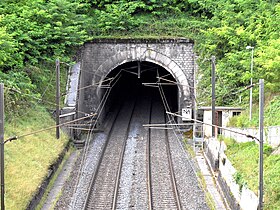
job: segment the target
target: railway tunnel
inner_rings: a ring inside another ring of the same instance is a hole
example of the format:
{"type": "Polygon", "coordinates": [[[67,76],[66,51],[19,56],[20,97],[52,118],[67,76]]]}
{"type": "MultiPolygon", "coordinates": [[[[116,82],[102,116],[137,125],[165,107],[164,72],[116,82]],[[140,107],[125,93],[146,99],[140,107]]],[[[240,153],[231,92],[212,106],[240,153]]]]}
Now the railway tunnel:
{"type": "MultiPolygon", "coordinates": [[[[78,62],[71,73],[69,83],[71,87],[65,100],[69,110],[76,110],[72,117],[81,118],[96,113],[100,116],[92,120],[99,123],[104,132],[100,132],[93,136],[93,141],[86,141],[83,135],[78,135],[74,142],[76,145],[85,144],[88,149],[85,153],[89,157],[83,158],[91,164],[83,163],[86,177],[79,182],[75,204],[93,209],[125,209],[124,206],[142,209],[149,206],[161,209],[165,208],[172,209],[182,206],[196,206],[200,209],[208,209],[203,199],[203,193],[197,185],[196,177],[187,163],[178,167],[171,164],[185,162],[183,150],[174,131],[165,126],[158,129],[146,129],[142,124],[165,124],[172,121],[166,115],[165,110],[182,114],[184,109],[194,110],[194,98],[195,93],[194,82],[196,67],[193,49],[193,42],[187,39],[119,40],[106,40],[102,39],[85,44],[80,53],[78,62]],[[96,167],[91,179],[87,170],[89,165],[96,167]],[[84,142],[93,142],[92,146],[84,142]],[[192,196],[188,196],[188,192],[192,192],[192,196]],[[185,189],[177,186],[187,186],[185,189]],[[100,160],[96,159],[100,154],[100,160]]],[[[87,140],[92,137],[87,131],[87,140]]]]}
{"type": "Polygon", "coordinates": [[[71,103],[67,104],[68,108],[76,109],[77,114],[76,118],[84,117],[87,114],[100,112],[100,105],[106,97],[106,102],[100,116],[98,124],[102,124],[104,117],[116,104],[120,100],[129,97],[136,97],[142,94],[153,94],[157,100],[165,100],[170,107],[170,111],[182,114],[183,108],[194,112],[194,81],[196,69],[196,57],[193,51],[193,43],[190,39],[181,38],[179,39],[99,39],[84,44],[78,56],[77,72],[78,78],[74,99],[71,103]],[[110,92],[108,96],[106,94],[110,92]]]}
{"type": "Polygon", "coordinates": [[[165,102],[166,110],[173,112],[177,112],[178,108],[178,89],[176,81],[173,77],[167,70],[160,66],[150,62],[146,62],[135,61],[131,62],[128,62],[121,65],[112,70],[105,78],[102,84],[104,87],[99,94],[100,101],[106,97],[106,93],[109,93],[106,101],[104,111],[104,115],[112,109],[117,106],[117,104],[125,100],[129,99],[134,101],[145,100],[151,97],[154,101],[157,100],[161,103],[165,102]],[[110,85],[110,89],[106,87],[110,85]]]}

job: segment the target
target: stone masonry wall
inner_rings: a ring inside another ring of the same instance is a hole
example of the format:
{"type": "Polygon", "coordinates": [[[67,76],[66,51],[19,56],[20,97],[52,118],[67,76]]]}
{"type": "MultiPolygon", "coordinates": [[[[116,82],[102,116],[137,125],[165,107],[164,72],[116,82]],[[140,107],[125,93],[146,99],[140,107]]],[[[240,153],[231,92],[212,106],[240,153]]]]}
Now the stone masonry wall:
{"type": "Polygon", "coordinates": [[[92,87],[79,90],[78,98],[78,110],[82,112],[89,113],[95,112],[97,107],[100,102],[102,96],[99,84],[105,79],[109,72],[118,66],[127,62],[136,61],[148,61],[160,65],[170,72],[179,84],[178,87],[179,91],[179,109],[189,107],[193,107],[194,99],[193,92],[194,80],[195,57],[193,51],[193,42],[187,39],[154,39],[150,40],[136,39],[102,39],[87,43],[86,43],[81,51],[80,60],[81,64],[81,68],[79,84],[79,88],[90,86],[92,87]],[[90,85],[97,84],[95,87],[90,85]]]}

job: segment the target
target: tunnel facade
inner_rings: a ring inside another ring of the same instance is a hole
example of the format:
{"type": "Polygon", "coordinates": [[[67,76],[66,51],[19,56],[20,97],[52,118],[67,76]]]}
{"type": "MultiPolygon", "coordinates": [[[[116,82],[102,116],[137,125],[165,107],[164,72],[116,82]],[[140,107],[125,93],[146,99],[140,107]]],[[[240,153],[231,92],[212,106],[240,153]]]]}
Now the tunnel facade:
{"type": "MultiPolygon", "coordinates": [[[[80,57],[80,66],[79,87],[77,105],[78,113],[92,113],[96,112],[104,94],[104,90],[107,88],[106,85],[110,79],[108,76],[113,70],[127,63],[135,62],[140,64],[144,62],[148,63],[152,63],[165,69],[173,77],[178,89],[178,111],[180,114],[183,108],[194,108],[194,75],[196,66],[195,57],[193,50],[193,42],[188,39],[155,39],[149,40],[143,39],[139,40],[131,39],[99,39],[85,44],[81,50],[80,57]]],[[[141,75],[141,68],[140,70],[140,77],[141,75]]]]}

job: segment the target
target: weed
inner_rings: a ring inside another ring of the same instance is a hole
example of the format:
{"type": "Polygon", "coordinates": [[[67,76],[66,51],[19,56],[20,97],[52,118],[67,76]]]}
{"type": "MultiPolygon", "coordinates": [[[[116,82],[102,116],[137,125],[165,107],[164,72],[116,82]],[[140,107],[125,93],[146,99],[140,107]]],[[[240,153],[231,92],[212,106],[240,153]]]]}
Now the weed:
{"type": "MultiPolygon", "coordinates": [[[[48,174],[48,168],[56,159],[66,145],[68,140],[67,136],[62,133],[60,141],[56,139],[54,130],[50,130],[38,134],[26,137],[10,143],[5,144],[5,159],[6,199],[6,209],[26,209],[29,202],[46,175],[48,174]]],[[[56,124],[44,108],[38,106],[30,110],[26,110],[27,115],[17,119],[18,120],[5,124],[5,138],[15,135],[20,135],[44,128],[56,124]]]]}
{"type": "MultiPolygon", "coordinates": [[[[237,173],[235,173],[234,177],[237,183],[241,186],[248,185],[249,189],[253,190],[257,196],[258,190],[259,158],[259,146],[255,142],[239,143],[228,139],[224,139],[227,145],[227,149],[226,154],[232,163],[235,168],[237,169],[237,173]]],[[[264,145],[264,201],[265,209],[270,210],[274,210],[279,209],[280,203],[280,175],[280,155],[272,155],[272,149],[269,145],[264,145]]]]}

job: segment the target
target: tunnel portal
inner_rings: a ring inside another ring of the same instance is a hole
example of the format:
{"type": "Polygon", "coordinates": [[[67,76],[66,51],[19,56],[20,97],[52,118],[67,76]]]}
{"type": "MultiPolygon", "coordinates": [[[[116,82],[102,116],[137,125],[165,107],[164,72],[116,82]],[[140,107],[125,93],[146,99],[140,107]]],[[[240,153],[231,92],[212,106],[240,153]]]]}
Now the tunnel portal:
{"type": "Polygon", "coordinates": [[[102,84],[105,88],[99,93],[99,101],[102,101],[109,90],[110,92],[107,99],[104,112],[106,113],[120,101],[125,100],[128,98],[131,98],[135,100],[139,100],[140,96],[143,95],[149,96],[162,102],[165,101],[166,109],[172,112],[177,112],[178,108],[178,89],[176,81],[173,77],[167,70],[160,66],[156,64],[149,62],[145,62],[136,61],[132,62],[128,62],[121,65],[112,70],[105,78],[102,84]],[[107,86],[112,89],[108,90],[107,86]]]}
{"type": "Polygon", "coordinates": [[[156,94],[159,94],[158,87],[160,83],[171,107],[171,111],[181,114],[183,108],[194,109],[194,76],[196,69],[195,56],[193,52],[193,42],[188,39],[181,38],[179,39],[98,39],[84,44],[83,48],[81,48],[77,65],[77,73],[79,78],[76,89],[75,99],[69,106],[74,106],[77,111],[77,117],[82,117],[86,114],[94,113],[99,111],[101,101],[102,101],[107,90],[112,89],[104,108],[105,112],[109,110],[116,100],[127,95],[141,93],[145,92],[150,94],[151,90],[156,94]]]}

